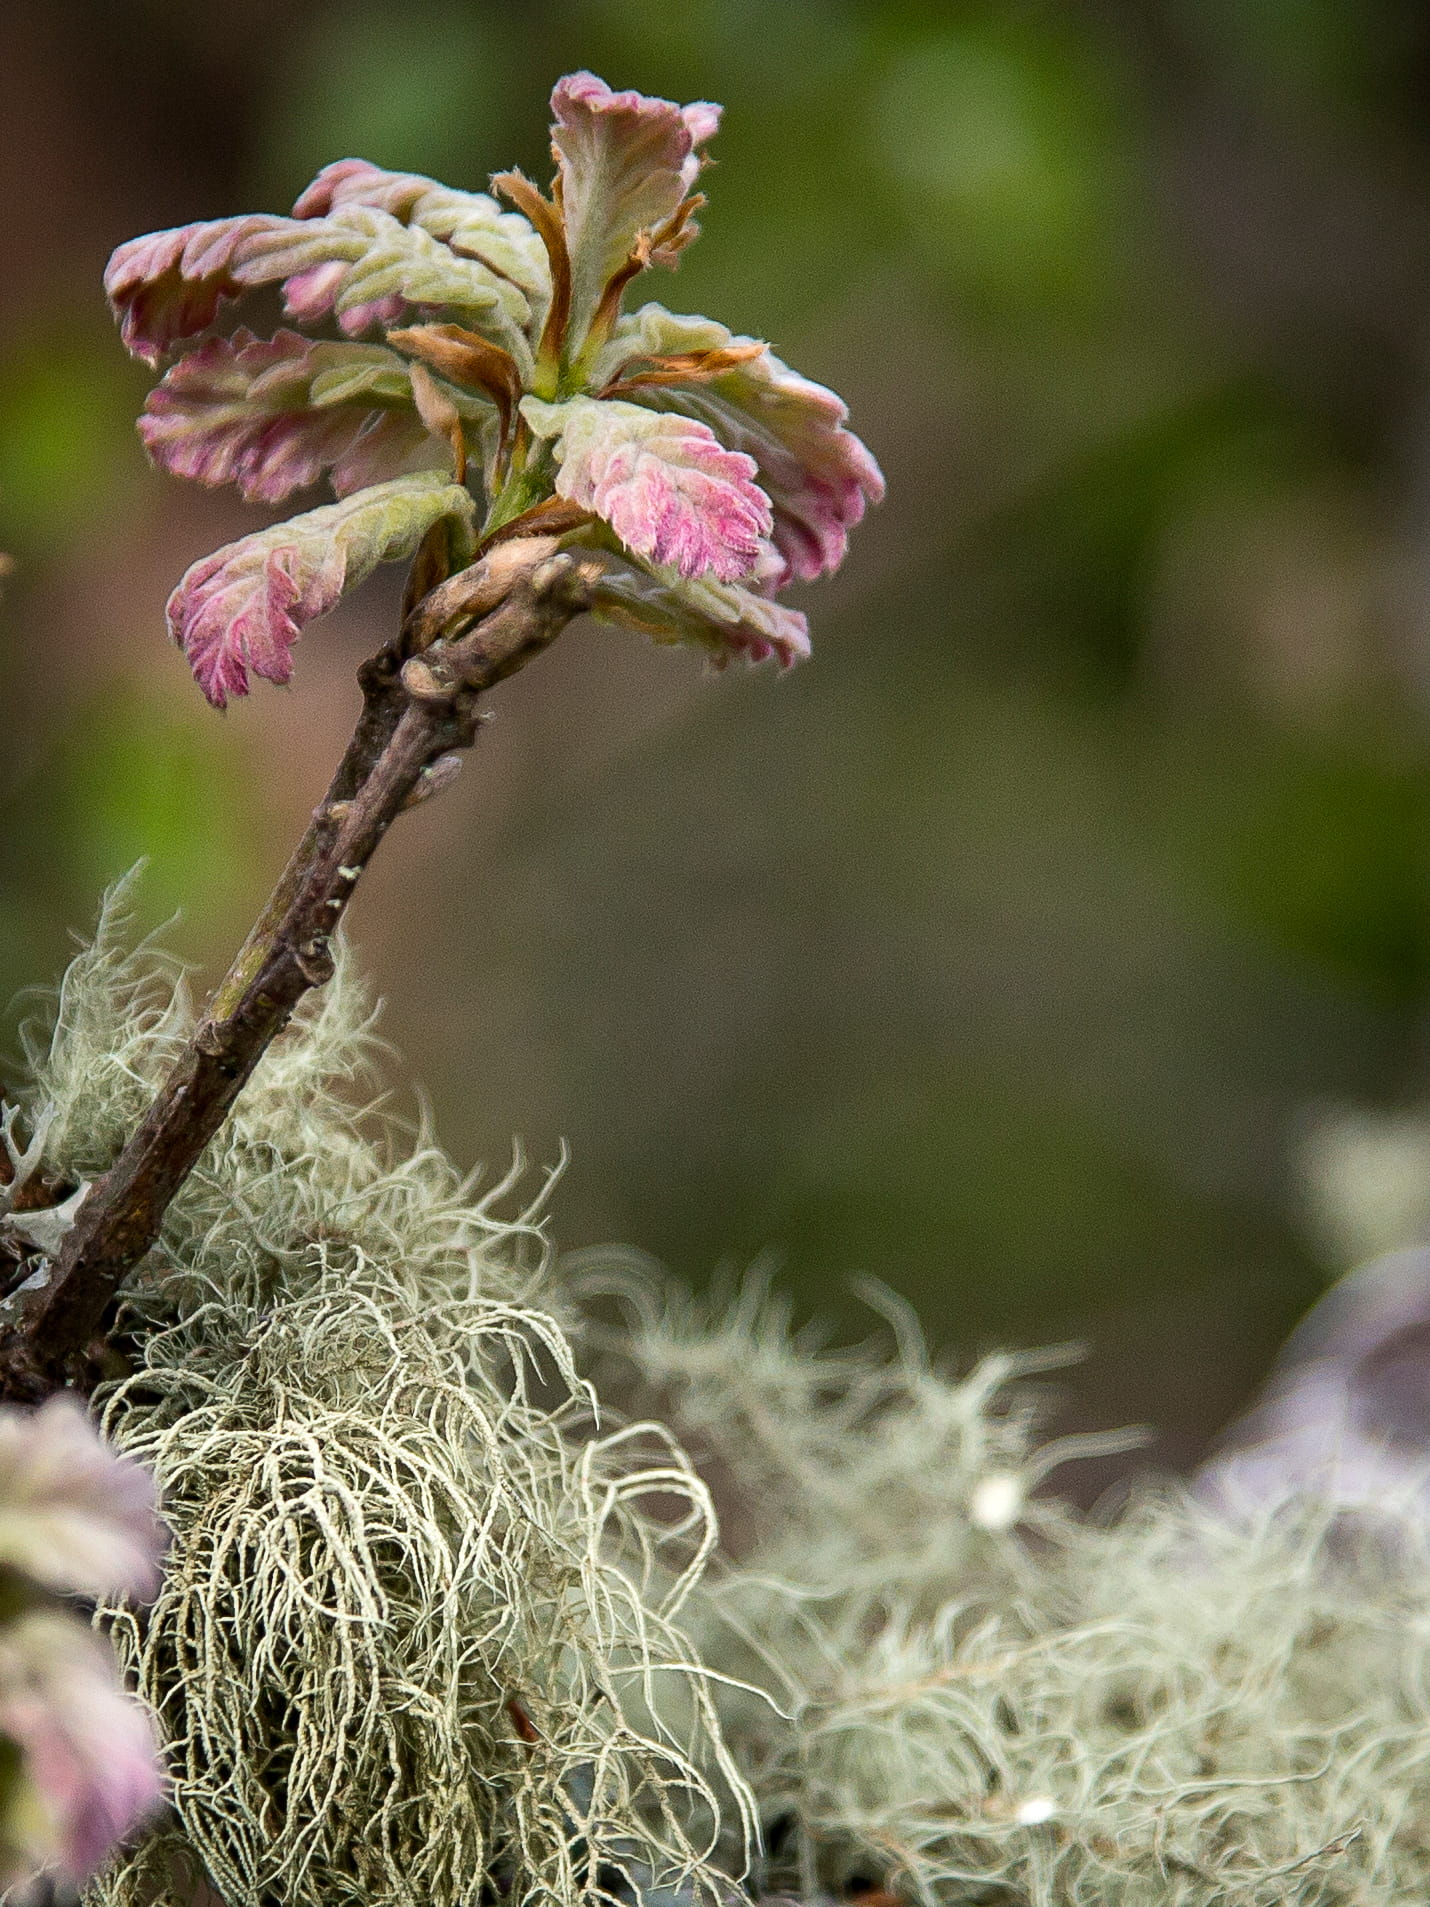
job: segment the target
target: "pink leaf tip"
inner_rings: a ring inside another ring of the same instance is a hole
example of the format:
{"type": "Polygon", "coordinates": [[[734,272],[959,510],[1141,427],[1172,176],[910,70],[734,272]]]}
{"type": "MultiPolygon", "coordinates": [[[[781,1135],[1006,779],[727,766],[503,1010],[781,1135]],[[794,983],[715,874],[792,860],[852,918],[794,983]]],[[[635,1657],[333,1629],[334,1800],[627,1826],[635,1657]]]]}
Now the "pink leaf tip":
{"type": "Polygon", "coordinates": [[[560,462],[556,491],[606,521],[629,550],[688,577],[708,574],[726,583],[751,575],[761,558],[772,527],[771,503],[755,481],[756,465],[750,456],[726,449],[708,426],[674,413],[656,412],[618,401],[580,398],[554,406],[527,399],[522,412],[539,435],[558,438],[560,462]]]}
{"type": "Polygon", "coordinates": [[[848,409],[838,394],[791,371],[768,347],[724,364],[721,359],[758,342],[738,337],[708,319],[672,314],[655,303],[624,318],[597,364],[597,374],[646,407],[676,412],[708,424],[724,444],[752,455],[774,512],[773,542],[782,562],[773,584],[814,579],[839,567],[846,552],[849,531],[884,494],[884,478],[869,448],[847,427],[848,409]]]}
{"type": "Polygon", "coordinates": [[[775,658],[784,669],[807,657],[811,648],[805,615],[774,601],[758,587],[723,583],[709,577],[664,579],[623,560],[611,558],[595,587],[593,608],[598,616],[638,629],[660,642],[697,644],[705,649],[718,669],[737,656],[753,664],[775,658]]]}
{"type": "Polygon", "coordinates": [[[411,556],[428,529],[444,516],[469,527],[475,510],[469,492],[431,473],[389,480],[230,544],[192,566],[168,600],[168,625],[210,703],[223,709],[230,697],[248,694],[250,671],[280,685],[292,677],[292,647],[305,626],[332,608],[346,591],[361,582],[378,563],[411,556]]]}
{"type": "Polygon", "coordinates": [[[720,107],[704,101],[685,106],[632,91],[616,92],[594,74],[583,71],[561,78],[552,93],[553,149],[558,165],[558,191],[571,267],[573,336],[583,338],[610,282],[629,269],[632,261],[671,264],[681,246],[695,235],[687,199],[704,162],[699,148],[719,129],[720,107]]]}

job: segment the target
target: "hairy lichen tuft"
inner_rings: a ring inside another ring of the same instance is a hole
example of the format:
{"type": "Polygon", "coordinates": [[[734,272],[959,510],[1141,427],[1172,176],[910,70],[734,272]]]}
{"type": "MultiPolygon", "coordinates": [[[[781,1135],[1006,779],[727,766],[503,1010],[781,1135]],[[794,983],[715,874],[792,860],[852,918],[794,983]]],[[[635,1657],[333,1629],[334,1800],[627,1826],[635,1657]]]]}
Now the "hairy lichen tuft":
{"type": "MultiPolygon", "coordinates": [[[[516,1902],[627,1898],[638,1884],[712,1896],[726,1887],[709,1860],[722,1804],[740,1814],[744,1794],[721,1745],[708,1686],[675,1619],[714,1541],[708,1493],[681,1451],[656,1427],[604,1426],[559,1324],[536,1301],[547,1259],[534,1212],[503,1218],[509,1184],[480,1199],[422,1134],[404,1149],[378,1107],[353,1110],[373,1049],[368,1004],[346,964],[314,1009],[274,1045],[232,1118],[171,1208],[158,1246],[129,1292],[120,1327],[133,1370],[98,1394],[106,1431],[157,1476],[174,1540],[164,1584],[152,1607],[109,1614],[122,1661],[158,1715],[167,1749],[174,1824],[110,1870],[93,1892],[108,1907],[191,1900],[196,1872],[232,1907],[276,1899],[302,1907],[471,1901],[491,1879],[516,1902]],[[661,1684],[681,1684],[679,1734],[662,1720],[661,1684]]],[[[28,1118],[47,1130],[48,1165],[74,1178],[101,1170],[191,1023],[181,976],[149,948],[127,953],[113,913],[67,975],[49,1042],[33,1041],[28,1118]]]]}
{"type": "Polygon", "coordinates": [[[662,1291],[649,1265],[603,1253],[570,1263],[567,1277],[600,1321],[585,1330],[608,1383],[669,1417],[731,1509],[724,1562],[697,1590],[690,1614],[706,1663],[772,1696],[766,1703],[722,1685],[724,1736],[757,1793],[766,1841],[761,1880],[766,1890],[845,1899],[872,1890],[946,1907],[1396,1907],[1430,1896],[1430,1538],[1424,1519],[1397,1524],[1391,1546],[1307,1498],[1233,1520],[1179,1487],[1146,1488],[1115,1516],[1084,1520],[1037,1488],[1053,1468],[1099,1440],[1038,1443],[1024,1376],[1037,1361],[994,1356],[960,1381],[932,1369],[909,1319],[889,1301],[895,1344],[833,1353],[798,1335],[756,1281],[725,1310],[662,1291]]]}
{"type": "MultiPolygon", "coordinates": [[[[370,1013],[348,966],[274,1049],[172,1211],[121,1318],[132,1369],[99,1394],[107,1430],[157,1471],[176,1544],[153,1609],[107,1611],[123,1660],[158,1714],[172,1772],[173,1818],[93,1886],[94,1907],[189,1906],[209,1886],[230,1907],[605,1901],[683,1907],[733,1891],[851,1902],[872,1891],[935,1907],[1395,1907],[1430,1897],[1430,1541],[1424,1518],[1352,1525],[1308,1496],[1235,1515],[1176,1486],[1144,1490],[1115,1515],[1081,1519],[1047,1493],[1051,1470],[1107,1440],[1037,1441],[1036,1359],[991,1358],[957,1379],[931,1365],[909,1314],[880,1296],[890,1341],[840,1351],[799,1334],[757,1281],[724,1306],[698,1304],[634,1258],[552,1262],[536,1212],[504,1217],[510,1184],[478,1197],[424,1133],[406,1136],[360,1091],[375,1058],[370,1013]]],[[[112,918],[66,977],[52,1039],[34,1039],[23,1124],[45,1137],[45,1172],[73,1181],[101,1171],[191,1023],[180,975],[151,947],[129,954],[112,918]]]]}

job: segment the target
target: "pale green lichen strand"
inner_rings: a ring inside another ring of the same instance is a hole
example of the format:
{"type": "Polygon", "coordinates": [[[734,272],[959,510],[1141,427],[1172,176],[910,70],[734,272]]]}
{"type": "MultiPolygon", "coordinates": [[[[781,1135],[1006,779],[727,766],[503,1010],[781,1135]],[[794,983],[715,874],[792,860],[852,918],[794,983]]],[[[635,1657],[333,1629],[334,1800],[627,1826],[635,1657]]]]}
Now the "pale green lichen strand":
{"type": "MultiPolygon", "coordinates": [[[[134,1373],[99,1396],[108,1433],[155,1472],[175,1539],[165,1583],[152,1609],[112,1613],[121,1658],[159,1716],[168,1749],[177,1827],[112,1869],[93,1892],[108,1907],[183,1898],[194,1861],[230,1907],[279,1899],[308,1907],[470,1901],[493,1872],[516,1901],[572,1903],[624,1868],[709,1895],[722,1886],[707,1860],[718,1804],[700,1766],[733,1793],[706,1686],[674,1621],[672,1589],[710,1546],[706,1490],[667,1438],[601,1428],[560,1328],[536,1303],[545,1250],[532,1217],[501,1218],[423,1137],[401,1151],[381,1115],[350,1110],[373,1053],[366,1005],[346,968],[304,1020],[274,1045],[232,1119],[170,1209],[159,1245],[131,1290],[125,1325],[136,1347],[134,1373]],[[685,1684],[681,1737],[663,1725],[651,1693],[665,1680],[685,1684]],[[678,1525],[646,1515],[652,1492],[687,1506],[678,1525]]],[[[188,1007],[172,966],[124,952],[112,919],[67,976],[54,1038],[40,1049],[28,1111],[50,1113],[50,1166],[70,1172],[99,1170],[188,1027],[188,1007]]]]}
{"type": "Polygon", "coordinates": [[[1235,1522],[1176,1487],[1144,1493],[1116,1516],[1080,1520],[1046,1497],[1026,1497],[1056,1460],[1088,1445],[1035,1447],[1032,1416],[1007,1359],[990,1359],[960,1383],[931,1370],[905,1320],[900,1348],[831,1354],[791,1337],[781,1311],[751,1285],[727,1312],[661,1296],[648,1267],[607,1260],[569,1268],[577,1289],[623,1298],[621,1321],[590,1332],[611,1383],[672,1418],[732,1506],[733,1561],[699,1590],[690,1613],[706,1663],[768,1687],[783,1709],[722,1693],[726,1738],[781,1836],[764,1867],[767,1887],[838,1895],[872,1883],[941,1907],[1397,1907],[1430,1897],[1430,1547],[1424,1525],[1392,1519],[1374,1537],[1311,1506],[1235,1522]],[[1007,1485],[1023,1502],[1010,1523],[1007,1485]]]}
{"type": "MultiPolygon", "coordinates": [[[[992,1359],[958,1381],[931,1367],[907,1315],[890,1310],[894,1345],[833,1352],[796,1337],[756,1284],[725,1310],[694,1305],[645,1263],[552,1265],[536,1216],[504,1218],[509,1191],[479,1199],[429,1139],[352,1110],[375,1053],[366,1007],[348,968],[268,1054],[234,1117],[177,1200],[127,1310],[137,1367],[100,1397],[110,1433],[157,1469],[177,1538],[169,1578],[152,1612],[112,1611],[114,1635],[170,1742],[176,1817],[95,1886],[94,1907],[191,1906],[202,1873],[231,1907],[474,1903],[487,1880],[513,1900],[567,1907],[600,1889],[675,1904],[721,1893],[744,1859],[750,1786],[767,1842],[747,1885],[836,1898],[871,1883],[932,1907],[1397,1907],[1430,1897],[1430,1560],[1423,1527],[1400,1520],[1373,1540],[1311,1508],[1238,1523],[1171,1486],[1088,1521],[1033,1490],[1072,1445],[1038,1447],[1028,1360],[992,1359]],[[640,1427],[594,1401],[592,1376],[604,1395],[664,1421],[640,1427]],[[723,1552],[712,1560],[711,1494],[723,1506],[723,1552]]],[[[128,955],[111,924],[66,978],[54,1040],[34,1040],[25,1125],[48,1119],[45,1168],[87,1177],[102,1169],[190,1025],[179,976],[152,948],[128,955]]]]}

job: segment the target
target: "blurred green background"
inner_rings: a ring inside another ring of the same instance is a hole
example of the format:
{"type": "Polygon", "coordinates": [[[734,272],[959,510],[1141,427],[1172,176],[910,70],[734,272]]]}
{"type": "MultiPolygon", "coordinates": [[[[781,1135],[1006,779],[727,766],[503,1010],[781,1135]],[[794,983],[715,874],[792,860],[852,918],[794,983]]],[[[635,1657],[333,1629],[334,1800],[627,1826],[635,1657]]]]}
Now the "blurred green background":
{"type": "Polygon", "coordinates": [[[254,517],[150,473],[131,430],[148,378],[124,360],[98,290],[108,249],[137,231],[243,209],[284,209],[322,162],[351,153],[473,186],[512,161],[545,176],[545,94],[560,71],[588,65],[619,86],[726,103],[703,240],[654,295],[755,333],[846,394],[891,483],[839,579],[809,594],[816,659],[791,677],[703,675],[697,659],[587,627],[511,686],[454,792],[403,822],[354,908],[354,936],[389,1005],[384,1026],[463,1159],[573,1156],[555,1204],[562,1244],[628,1239],[695,1279],[772,1252],[801,1309],[849,1313],[847,1274],[872,1272],[912,1298],[941,1349],[1086,1338],[1092,1358],[1069,1382],[1070,1419],[1155,1423],[1157,1463],[1193,1461],[1344,1253],[1303,1182],[1304,1137],[1327,1107],[1408,1108],[1424,1091],[1430,952],[1426,854],[1430,748],[1430,13],[1415,0],[1073,0],[926,5],[887,0],[224,0],[9,0],[1,12],[0,544],[19,564],[0,608],[0,991],[53,979],[103,884],[147,853],[146,914],[184,910],[177,943],[213,978],[325,782],[354,710],[353,666],[389,626],[398,581],[379,581],[301,645],[296,684],[215,717],[163,636],[162,601],[184,566],[254,517]]]}

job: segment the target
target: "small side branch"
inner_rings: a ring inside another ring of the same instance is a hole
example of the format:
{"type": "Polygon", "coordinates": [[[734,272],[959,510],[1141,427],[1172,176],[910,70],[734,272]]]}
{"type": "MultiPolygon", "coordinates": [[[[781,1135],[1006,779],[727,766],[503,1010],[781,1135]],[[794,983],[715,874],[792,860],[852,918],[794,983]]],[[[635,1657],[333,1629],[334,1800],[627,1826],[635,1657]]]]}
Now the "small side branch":
{"type": "Polygon", "coordinates": [[[364,665],[364,712],[324,800],[186,1048],[119,1158],[89,1192],[59,1253],[0,1306],[0,1394],[31,1401],[68,1382],[83,1382],[90,1352],[121,1283],[157,1240],[166,1210],[268,1048],[305,994],[333,974],[332,939],[364,870],[397,815],[443,777],[438,763],[475,740],[480,694],[541,652],[586,603],[601,559],[586,552],[560,553],[554,537],[531,537],[497,545],[482,563],[429,593],[407,618],[401,642],[364,665]]]}

